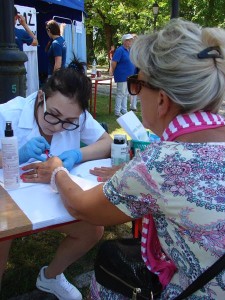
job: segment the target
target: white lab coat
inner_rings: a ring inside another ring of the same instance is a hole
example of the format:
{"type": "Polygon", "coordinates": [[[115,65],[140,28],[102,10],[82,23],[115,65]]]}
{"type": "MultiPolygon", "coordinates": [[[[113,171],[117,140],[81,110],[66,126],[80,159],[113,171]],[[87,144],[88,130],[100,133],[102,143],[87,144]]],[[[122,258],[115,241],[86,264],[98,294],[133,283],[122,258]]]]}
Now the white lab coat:
{"type": "MultiPolygon", "coordinates": [[[[11,100],[6,103],[0,105],[0,138],[4,137],[5,125],[6,121],[11,121],[15,136],[17,136],[19,148],[32,138],[40,136],[40,132],[36,121],[34,117],[34,107],[37,91],[26,98],[21,97],[19,96],[11,100]]],[[[63,131],[58,133],[54,133],[51,143],[50,153],[56,156],[67,150],[76,149],[80,148],[80,141],[87,145],[95,143],[103,134],[105,131],[101,125],[95,120],[89,112],[86,112],[86,120],[84,119],[85,115],[81,114],[79,122],[80,125],[79,128],[73,131],[63,131]]]]}

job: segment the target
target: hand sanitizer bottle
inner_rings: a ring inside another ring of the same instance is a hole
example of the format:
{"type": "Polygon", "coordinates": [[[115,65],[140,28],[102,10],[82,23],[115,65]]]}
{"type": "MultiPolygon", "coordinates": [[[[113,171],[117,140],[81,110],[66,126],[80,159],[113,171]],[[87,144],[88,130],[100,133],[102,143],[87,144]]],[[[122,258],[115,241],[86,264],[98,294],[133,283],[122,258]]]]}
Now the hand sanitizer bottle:
{"type": "Polygon", "coordinates": [[[20,185],[19,162],[18,145],[17,137],[14,136],[13,133],[12,125],[10,121],[6,121],[5,133],[5,137],[1,139],[2,149],[2,158],[3,176],[4,188],[7,189],[15,189],[19,187],[20,185]]]}

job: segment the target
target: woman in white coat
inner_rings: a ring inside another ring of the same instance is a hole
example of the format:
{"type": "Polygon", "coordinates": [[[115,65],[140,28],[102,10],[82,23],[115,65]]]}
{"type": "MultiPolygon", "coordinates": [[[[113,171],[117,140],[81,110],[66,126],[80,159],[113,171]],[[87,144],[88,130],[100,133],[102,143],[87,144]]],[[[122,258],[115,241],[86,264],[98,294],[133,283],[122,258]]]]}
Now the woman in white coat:
{"type": "MultiPolygon", "coordinates": [[[[20,163],[25,163],[33,159],[42,161],[46,160],[46,149],[53,155],[59,156],[68,170],[72,169],[75,164],[90,160],[105,158],[110,157],[111,138],[105,131],[101,125],[95,120],[87,110],[91,92],[91,81],[85,74],[84,69],[84,65],[75,60],[68,68],[56,71],[48,80],[44,88],[26,98],[18,97],[4,104],[0,105],[0,138],[4,135],[5,121],[12,121],[13,130],[18,139],[19,149],[19,157],[20,163]],[[85,144],[85,147],[80,148],[81,142],[85,144]]],[[[88,251],[97,243],[102,236],[104,227],[92,225],[83,221],[56,228],[67,235],[61,243],[57,250],[54,258],[48,266],[42,268],[38,277],[36,285],[41,290],[52,293],[60,299],[82,299],[80,292],[71,284],[66,279],[63,274],[64,270],[88,251]]],[[[5,268],[11,243],[11,241],[5,241],[0,243],[0,283],[5,268]]]]}

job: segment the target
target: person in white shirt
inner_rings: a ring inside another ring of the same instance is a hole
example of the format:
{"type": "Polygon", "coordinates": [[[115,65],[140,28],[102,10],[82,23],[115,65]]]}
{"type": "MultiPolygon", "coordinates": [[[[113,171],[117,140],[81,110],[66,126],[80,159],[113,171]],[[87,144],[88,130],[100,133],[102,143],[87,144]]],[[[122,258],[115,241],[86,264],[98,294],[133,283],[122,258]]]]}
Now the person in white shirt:
{"type": "MultiPolygon", "coordinates": [[[[75,164],[86,161],[110,157],[110,150],[112,139],[99,123],[95,120],[87,110],[91,91],[91,82],[84,72],[84,65],[75,60],[69,67],[56,71],[48,80],[44,88],[26,98],[18,97],[5,103],[0,105],[0,138],[3,137],[6,121],[11,121],[15,136],[18,138],[20,163],[25,163],[32,160],[46,160],[45,150],[49,150],[52,155],[60,157],[64,163],[64,167],[71,170],[75,164]],[[81,142],[87,146],[80,148],[81,142]]],[[[44,291],[52,293],[59,299],[82,299],[82,296],[78,289],[67,281],[63,274],[65,269],[91,249],[99,240],[102,236],[104,230],[102,226],[97,226],[81,221],[69,225],[59,226],[57,230],[66,234],[65,239],[61,242],[51,263],[47,266],[42,268],[37,279],[36,287],[44,291]]],[[[0,283],[7,261],[11,241],[5,241],[0,243],[0,283]]]]}

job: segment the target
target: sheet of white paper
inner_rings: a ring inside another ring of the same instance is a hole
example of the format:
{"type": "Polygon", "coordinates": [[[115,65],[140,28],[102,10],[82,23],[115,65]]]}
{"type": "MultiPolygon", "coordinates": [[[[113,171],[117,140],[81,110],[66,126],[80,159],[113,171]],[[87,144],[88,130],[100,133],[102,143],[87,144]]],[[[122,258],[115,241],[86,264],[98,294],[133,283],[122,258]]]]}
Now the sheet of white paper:
{"type": "Polygon", "coordinates": [[[25,189],[21,189],[9,191],[8,192],[15,202],[30,220],[32,222],[34,231],[36,229],[71,221],[75,219],[68,213],[63,204],[59,195],[52,190],[49,184],[37,184],[25,189]]]}
{"type": "Polygon", "coordinates": [[[97,177],[89,173],[89,170],[94,168],[95,167],[103,167],[101,166],[107,167],[111,167],[111,160],[109,157],[108,159],[104,159],[96,160],[85,162],[81,164],[77,165],[72,169],[70,173],[79,177],[81,177],[92,181],[97,182],[97,177]]]}
{"type": "Polygon", "coordinates": [[[117,119],[117,121],[119,124],[127,133],[133,140],[145,141],[149,141],[149,139],[146,130],[140,121],[134,113],[133,111],[130,111],[128,112],[117,119]]]}
{"type": "MultiPolygon", "coordinates": [[[[33,225],[33,230],[38,229],[52,225],[60,224],[66,222],[71,221],[75,219],[68,213],[63,204],[59,194],[53,191],[49,184],[36,184],[26,189],[20,188],[16,190],[8,191],[10,195],[16,203],[25,214],[29,218],[33,225]]],[[[71,175],[72,180],[74,181],[85,190],[89,189],[99,184],[73,175],[71,175]]]]}
{"type": "MultiPolygon", "coordinates": [[[[53,191],[49,184],[41,184],[37,183],[31,184],[21,183],[21,187],[19,189],[13,190],[8,191],[8,192],[15,202],[25,214],[29,218],[33,225],[33,230],[43,228],[48,226],[55,225],[67,222],[74,220],[74,218],[68,213],[63,204],[59,194],[53,191]]],[[[72,171],[73,174],[77,173],[79,176],[71,175],[72,180],[73,180],[80,186],[85,190],[89,189],[99,184],[97,181],[96,176],[89,174],[89,170],[95,167],[104,166],[111,166],[111,159],[107,159],[105,160],[99,160],[87,162],[75,167],[72,171]]],[[[2,170],[0,170],[1,176],[2,178],[2,170]]]]}

